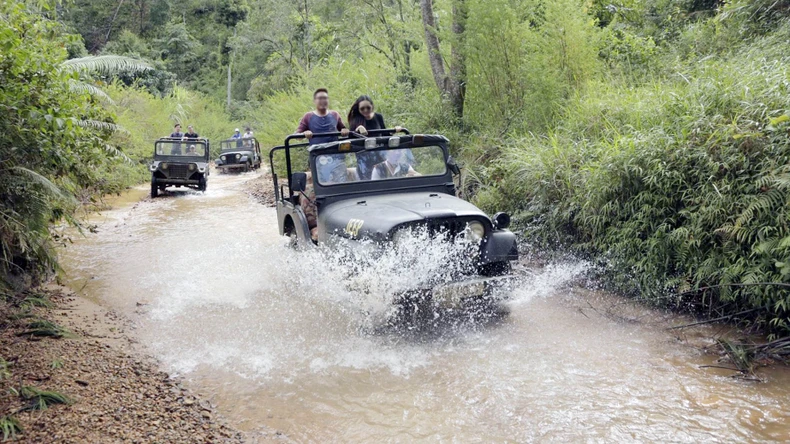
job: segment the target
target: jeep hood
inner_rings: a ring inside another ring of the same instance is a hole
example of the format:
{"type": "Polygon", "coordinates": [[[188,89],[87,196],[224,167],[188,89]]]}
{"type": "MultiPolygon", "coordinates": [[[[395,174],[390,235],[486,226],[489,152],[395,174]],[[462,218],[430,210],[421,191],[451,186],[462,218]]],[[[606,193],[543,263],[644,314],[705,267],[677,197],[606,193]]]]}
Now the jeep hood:
{"type": "Polygon", "coordinates": [[[320,212],[320,226],[324,229],[320,234],[321,238],[333,234],[349,237],[345,232],[350,226],[352,232],[357,232],[356,238],[366,238],[374,240],[384,240],[392,229],[400,225],[431,219],[439,219],[461,217],[477,217],[488,221],[488,216],[472,204],[451,195],[432,192],[422,192],[360,197],[333,203],[320,212]]]}

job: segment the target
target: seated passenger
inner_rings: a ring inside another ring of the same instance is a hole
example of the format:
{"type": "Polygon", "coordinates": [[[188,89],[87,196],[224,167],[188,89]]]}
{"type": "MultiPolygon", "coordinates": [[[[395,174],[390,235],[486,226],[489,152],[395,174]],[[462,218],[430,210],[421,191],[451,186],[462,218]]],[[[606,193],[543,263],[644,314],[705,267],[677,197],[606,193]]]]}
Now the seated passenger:
{"type": "Polygon", "coordinates": [[[348,169],[345,162],[345,155],[341,154],[334,154],[330,155],[322,155],[317,158],[317,167],[319,175],[319,183],[325,185],[343,183],[348,181],[348,169]]]}
{"type": "Polygon", "coordinates": [[[372,180],[379,180],[393,178],[418,176],[419,175],[408,162],[404,154],[404,150],[390,150],[386,152],[385,161],[375,165],[372,174],[372,180]]]}

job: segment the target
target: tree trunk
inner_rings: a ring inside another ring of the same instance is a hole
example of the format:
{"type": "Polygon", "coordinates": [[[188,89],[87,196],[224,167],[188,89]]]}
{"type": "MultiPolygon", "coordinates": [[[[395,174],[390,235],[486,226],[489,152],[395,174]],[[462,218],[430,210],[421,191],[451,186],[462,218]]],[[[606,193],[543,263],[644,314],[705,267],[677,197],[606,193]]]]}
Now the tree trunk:
{"type": "Polygon", "coordinates": [[[465,31],[467,12],[464,0],[454,0],[453,5],[453,18],[452,31],[454,36],[454,40],[451,49],[450,82],[450,93],[451,103],[457,117],[463,117],[466,88],[465,31]]]}
{"type": "Polygon", "coordinates": [[[436,33],[436,27],[434,14],[432,0],[420,0],[420,6],[425,35],[426,45],[433,76],[437,86],[442,94],[448,94],[448,81],[443,60],[440,51],[440,44],[439,39],[436,33]]]}
{"type": "Polygon", "coordinates": [[[426,45],[434,79],[442,95],[449,100],[455,115],[459,119],[463,117],[466,88],[466,70],[464,52],[464,40],[466,17],[466,11],[464,0],[453,0],[453,19],[452,30],[454,37],[451,52],[450,74],[448,76],[440,49],[440,41],[437,34],[432,0],[420,0],[420,6],[425,33],[426,45]]]}

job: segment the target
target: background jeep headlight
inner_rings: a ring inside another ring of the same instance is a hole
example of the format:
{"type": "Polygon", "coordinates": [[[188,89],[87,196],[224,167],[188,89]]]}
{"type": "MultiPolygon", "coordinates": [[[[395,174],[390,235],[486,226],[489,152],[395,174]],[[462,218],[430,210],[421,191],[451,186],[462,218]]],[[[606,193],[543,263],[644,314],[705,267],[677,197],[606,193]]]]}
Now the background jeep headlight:
{"type": "Polygon", "coordinates": [[[162,170],[166,170],[168,168],[168,164],[165,162],[161,162],[163,163],[159,163],[161,164],[159,165],[162,170]]]}
{"type": "Polygon", "coordinates": [[[237,160],[241,158],[241,154],[236,154],[235,157],[237,160]]]}
{"type": "Polygon", "coordinates": [[[224,154],[222,157],[221,155],[221,160],[224,161],[226,160],[226,156],[224,154]]]}
{"type": "Polygon", "coordinates": [[[482,223],[477,221],[473,221],[468,224],[468,229],[471,235],[471,240],[482,240],[485,236],[486,231],[485,227],[482,223]]]}
{"type": "Polygon", "coordinates": [[[196,168],[196,164],[192,163],[190,164],[189,165],[189,169],[190,171],[194,171],[196,168]]]}

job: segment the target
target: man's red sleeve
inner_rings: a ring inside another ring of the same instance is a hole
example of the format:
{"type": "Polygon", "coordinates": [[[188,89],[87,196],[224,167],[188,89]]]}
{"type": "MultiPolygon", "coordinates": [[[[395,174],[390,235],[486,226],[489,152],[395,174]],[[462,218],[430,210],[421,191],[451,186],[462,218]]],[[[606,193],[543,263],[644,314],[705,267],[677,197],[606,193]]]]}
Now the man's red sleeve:
{"type": "Polygon", "coordinates": [[[303,133],[309,129],[309,125],[310,113],[306,113],[300,121],[296,131],[296,135],[297,134],[303,133]]]}
{"type": "Polygon", "coordinates": [[[337,121],[337,130],[340,131],[346,128],[345,124],[343,123],[342,118],[339,114],[338,112],[334,111],[337,121]]]}

